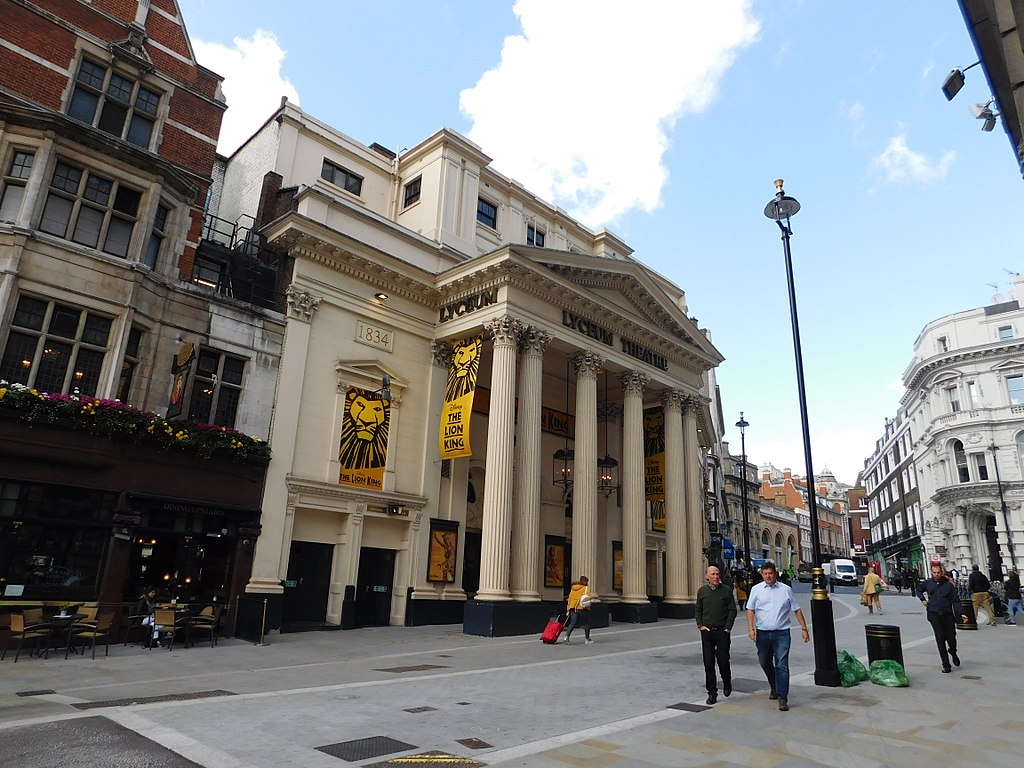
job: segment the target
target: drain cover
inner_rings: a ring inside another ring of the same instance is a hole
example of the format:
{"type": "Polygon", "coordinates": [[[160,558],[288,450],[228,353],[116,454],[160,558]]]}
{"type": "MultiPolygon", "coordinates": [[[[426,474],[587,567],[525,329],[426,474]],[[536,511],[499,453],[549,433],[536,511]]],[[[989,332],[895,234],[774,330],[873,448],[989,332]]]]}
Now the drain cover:
{"type": "Polygon", "coordinates": [[[348,761],[353,762],[394,753],[415,749],[415,745],[410,744],[384,736],[376,736],[317,747],[317,751],[348,761]]]}
{"type": "Polygon", "coordinates": [[[23,697],[27,697],[43,695],[54,694],[56,690],[50,689],[41,689],[37,690],[32,690],[16,692],[16,696],[23,697]]]}
{"type": "Polygon", "coordinates": [[[393,758],[384,762],[372,764],[366,768],[395,768],[399,766],[417,766],[417,768],[449,768],[453,766],[461,766],[468,768],[483,766],[486,764],[472,759],[439,751],[431,751],[423,753],[393,758]]]}
{"type": "Polygon", "coordinates": [[[733,678],[732,685],[734,691],[745,693],[751,693],[763,690],[769,687],[767,680],[763,679],[758,680],[743,678],[733,678]]]}
{"type": "Polygon", "coordinates": [[[415,707],[402,710],[409,713],[419,713],[432,711],[436,711],[436,707],[426,706],[421,706],[419,707],[415,707]]]}
{"type": "Polygon", "coordinates": [[[982,678],[981,676],[971,675],[962,675],[962,679],[969,680],[981,680],[982,678]]]}
{"type": "Polygon", "coordinates": [[[398,673],[429,670],[434,669],[449,668],[443,665],[423,664],[419,665],[405,666],[391,668],[375,669],[374,671],[398,673]]]}
{"type": "Polygon", "coordinates": [[[692,704],[688,703],[677,703],[679,704],[670,705],[666,708],[692,712],[701,712],[712,708],[709,706],[692,704]]]}
{"type": "Polygon", "coordinates": [[[79,703],[71,704],[75,709],[86,710],[98,708],[140,705],[160,702],[177,701],[237,695],[231,692],[222,690],[206,691],[145,697],[79,703]]]}
{"type": "Polygon", "coordinates": [[[465,739],[457,739],[456,741],[466,747],[472,749],[480,749],[489,748],[494,746],[484,741],[476,738],[469,738],[465,739]]]}

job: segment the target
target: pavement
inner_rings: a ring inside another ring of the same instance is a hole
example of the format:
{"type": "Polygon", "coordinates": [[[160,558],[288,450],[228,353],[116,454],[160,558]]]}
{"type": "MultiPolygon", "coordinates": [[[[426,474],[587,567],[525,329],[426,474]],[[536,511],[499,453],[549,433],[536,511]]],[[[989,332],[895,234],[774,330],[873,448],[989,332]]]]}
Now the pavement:
{"type": "MultiPolygon", "coordinates": [[[[537,768],[687,766],[849,766],[1020,765],[1024,732],[1020,694],[1024,677],[1024,627],[1003,625],[958,633],[962,666],[944,675],[921,604],[910,595],[883,594],[884,615],[867,616],[854,591],[841,589],[831,598],[838,646],[866,660],[865,624],[875,623],[899,627],[909,688],[889,688],[865,682],[851,688],[822,688],[813,683],[813,647],[794,634],[790,712],[779,712],[739,619],[732,647],[734,694],[707,708],[698,632],[692,621],[666,620],[647,625],[617,625],[593,631],[594,643],[586,646],[578,629],[570,645],[544,646],[536,637],[484,638],[463,635],[459,626],[397,627],[274,635],[263,646],[232,639],[172,650],[113,645],[108,656],[28,657],[0,662],[0,764],[29,768],[128,767],[169,768],[340,768],[344,766],[529,766],[537,768]]],[[[808,586],[798,585],[798,598],[809,616],[808,586]]]]}

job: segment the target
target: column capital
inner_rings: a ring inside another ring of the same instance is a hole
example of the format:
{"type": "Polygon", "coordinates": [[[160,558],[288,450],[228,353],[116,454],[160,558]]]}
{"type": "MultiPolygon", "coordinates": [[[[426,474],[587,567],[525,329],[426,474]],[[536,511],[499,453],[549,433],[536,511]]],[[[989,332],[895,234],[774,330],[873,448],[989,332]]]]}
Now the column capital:
{"type": "Polygon", "coordinates": [[[532,325],[528,326],[524,325],[521,332],[519,340],[520,352],[524,354],[535,355],[542,355],[546,349],[552,338],[551,334],[544,330],[532,325]]]}
{"type": "Polygon", "coordinates": [[[286,291],[286,298],[288,310],[288,317],[302,321],[307,323],[311,322],[313,315],[322,299],[306,291],[294,289],[291,285],[286,291]]]}
{"type": "Polygon", "coordinates": [[[649,382],[649,376],[639,371],[624,371],[619,378],[625,395],[638,395],[642,396],[644,387],[649,382]]]}
{"type": "Polygon", "coordinates": [[[686,396],[683,390],[675,389],[670,389],[661,391],[661,401],[666,410],[670,410],[682,412],[685,408],[686,396]]]}
{"type": "Polygon", "coordinates": [[[451,364],[453,350],[451,342],[445,341],[433,341],[431,344],[431,352],[434,365],[443,369],[448,370],[451,364]]]}
{"type": "Polygon", "coordinates": [[[484,324],[484,329],[490,334],[493,341],[496,346],[516,346],[523,329],[523,324],[521,320],[512,317],[508,315],[503,315],[484,324]]]}
{"type": "Polygon", "coordinates": [[[597,370],[605,363],[605,358],[599,354],[591,350],[574,353],[573,362],[576,373],[579,378],[587,378],[596,379],[597,375],[597,370]]]}

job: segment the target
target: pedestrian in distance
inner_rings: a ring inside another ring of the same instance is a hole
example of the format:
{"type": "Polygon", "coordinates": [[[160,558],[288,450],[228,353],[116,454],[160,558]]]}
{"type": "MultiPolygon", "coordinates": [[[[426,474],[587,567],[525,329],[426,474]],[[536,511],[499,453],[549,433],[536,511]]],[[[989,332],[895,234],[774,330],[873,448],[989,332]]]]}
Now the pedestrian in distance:
{"type": "Polygon", "coordinates": [[[717,700],[717,686],[716,663],[721,676],[723,693],[727,698],[732,692],[730,660],[731,633],[737,614],[737,609],[731,588],[722,582],[720,569],[713,565],[706,569],[706,584],[700,587],[696,596],[695,617],[701,638],[706,688],[708,693],[707,704],[712,706],[717,700]]]}
{"type": "Polygon", "coordinates": [[[923,582],[918,597],[926,607],[927,618],[932,627],[942,665],[942,673],[951,673],[950,660],[958,667],[961,663],[957,653],[956,618],[958,614],[964,624],[968,623],[968,618],[962,611],[956,588],[947,577],[944,569],[940,563],[931,563],[931,577],[923,582]]]}
{"type": "Polygon", "coordinates": [[[748,635],[756,645],[759,662],[770,685],[770,699],[777,700],[779,711],[788,711],[789,679],[789,664],[791,615],[795,615],[800,625],[804,643],[809,642],[810,638],[807,622],[794,596],[791,588],[779,582],[776,567],[770,560],[762,565],[761,571],[762,581],[751,588],[747,602],[748,635]]]}
{"type": "Polygon", "coordinates": [[[898,594],[902,594],[903,582],[903,575],[901,570],[898,567],[892,572],[890,580],[892,584],[897,590],[898,594]]]}
{"type": "Polygon", "coordinates": [[[1017,623],[1016,618],[1017,613],[1024,614],[1024,606],[1021,599],[1021,587],[1020,576],[1016,570],[1011,569],[1008,573],[1007,577],[1004,583],[1004,590],[1008,605],[1006,623],[1013,625],[1017,623]]]}
{"type": "Polygon", "coordinates": [[[589,578],[582,575],[579,580],[572,583],[567,602],[568,621],[566,627],[566,632],[563,642],[569,645],[571,633],[578,625],[583,627],[585,635],[585,644],[592,644],[591,634],[591,605],[596,600],[589,589],[589,578]]]}
{"type": "Polygon", "coordinates": [[[880,600],[880,594],[882,587],[881,579],[875,572],[875,566],[869,566],[868,571],[864,578],[864,582],[862,592],[862,596],[866,602],[869,614],[873,613],[876,607],[880,616],[883,613],[880,600]]]}
{"type": "Polygon", "coordinates": [[[972,602],[975,614],[977,617],[979,608],[984,608],[989,618],[987,624],[991,626],[997,626],[996,615],[989,592],[991,584],[988,578],[980,571],[979,566],[975,563],[968,578],[968,587],[971,594],[972,602]]]}

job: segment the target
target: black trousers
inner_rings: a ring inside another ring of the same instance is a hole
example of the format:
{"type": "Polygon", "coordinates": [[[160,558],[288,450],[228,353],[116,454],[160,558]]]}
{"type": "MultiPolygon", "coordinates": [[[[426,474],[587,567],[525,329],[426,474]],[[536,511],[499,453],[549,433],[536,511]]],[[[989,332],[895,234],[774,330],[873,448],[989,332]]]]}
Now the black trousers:
{"type": "Polygon", "coordinates": [[[940,657],[943,667],[950,667],[949,653],[955,654],[957,650],[956,629],[954,615],[950,612],[939,613],[928,611],[927,616],[928,620],[932,627],[940,657]]]}
{"type": "Polygon", "coordinates": [[[731,637],[729,632],[723,628],[709,628],[709,630],[700,632],[706,680],[706,688],[709,693],[717,692],[717,678],[715,670],[716,661],[723,681],[731,683],[730,653],[731,637]]]}

